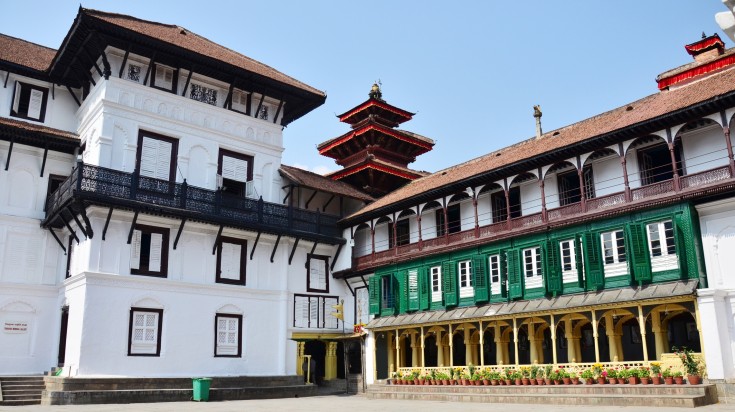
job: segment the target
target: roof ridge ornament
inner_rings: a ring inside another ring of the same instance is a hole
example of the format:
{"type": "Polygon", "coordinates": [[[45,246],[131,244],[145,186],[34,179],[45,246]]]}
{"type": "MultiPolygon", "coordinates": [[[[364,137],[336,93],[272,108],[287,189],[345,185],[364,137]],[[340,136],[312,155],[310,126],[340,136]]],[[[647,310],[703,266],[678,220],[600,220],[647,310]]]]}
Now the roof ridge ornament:
{"type": "Polygon", "coordinates": [[[381,89],[382,83],[379,78],[372,86],[370,91],[368,95],[369,95],[369,97],[377,100],[384,101],[382,98],[382,94],[381,89]]]}

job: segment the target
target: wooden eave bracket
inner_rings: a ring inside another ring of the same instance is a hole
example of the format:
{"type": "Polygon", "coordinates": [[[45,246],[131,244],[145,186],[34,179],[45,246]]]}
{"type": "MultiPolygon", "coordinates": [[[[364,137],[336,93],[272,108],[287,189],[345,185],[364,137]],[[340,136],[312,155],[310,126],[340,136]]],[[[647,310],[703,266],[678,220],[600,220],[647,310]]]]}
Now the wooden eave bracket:
{"type": "Polygon", "coordinates": [[[300,238],[297,237],[295,240],[294,244],[291,251],[288,262],[289,265],[291,265],[292,261],[294,255],[299,242],[300,238]]]}
{"type": "Polygon", "coordinates": [[[175,238],[173,246],[173,250],[176,250],[182,231],[187,220],[187,218],[183,218],[180,225],[175,238]]]}
{"type": "Polygon", "coordinates": [[[67,252],[66,248],[51,227],[49,227],[49,230],[53,237],[62,249],[62,251],[63,249],[65,256],[67,252]]]}
{"type": "Polygon", "coordinates": [[[250,260],[253,260],[255,250],[257,246],[261,235],[261,231],[259,230],[257,233],[256,238],[254,242],[253,247],[250,254],[250,260]]]}
{"type": "Polygon", "coordinates": [[[83,207],[83,204],[80,204],[81,208],[80,207],[81,211],[80,214],[82,217],[83,222],[84,220],[86,234],[89,238],[93,238],[94,234],[91,223],[86,213],[86,208],[83,207]]]}
{"type": "Polygon", "coordinates": [[[42,162],[40,174],[40,177],[43,177],[47,160],[48,150],[48,146],[45,146],[44,148],[44,152],[42,162]]]}
{"type": "Polygon", "coordinates": [[[135,211],[133,219],[130,227],[129,234],[127,240],[127,244],[131,244],[132,238],[137,220],[139,212],[135,211]]]}
{"type": "Polygon", "coordinates": [[[349,283],[346,278],[343,278],[343,280],[345,284],[348,288],[352,296],[355,297],[355,292],[351,287],[349,283]]]}
{"type": "Polygon", "coordinates": [[[7,171],[9,167],[9,163],[11,158],[12,151],[14,144],[14,138],[12,138],[9,145],[6,161],[5,167],[5,171],[7,171]]]}
{"type": "MultiPolygon", "coordinates": [[[[216,236],[212,251],[212,255],[216,255],[215,254],[220,241],[221,236],[223,229],[224,225],[220,225],[218,232],[216,236]]],[[[183,228],[183,224],[182,222],[182,226],[183,228]]]]}
{"type": "Polygon", "coordinates": [[[363,275],[361,273],[360,277],[365,287],[369,289],[368,283],[365,279],[363,275]]]}
{"type": "Polygon", "coordinates": [[[59,216],[64,223],[67,228],[72,236],[73,236],[77,244],[81,243],[80,242],[80,241],[74,230],[72,229],[68,220],[63,216],[63,212],[59,212],[59,216]]]}
{"type": "Polygon", "coordinates": [[[337,260],[339,256],[344,245],[345,244],[340,243],[337,248],[337,250],[330,266],[330,271],[333,271],[337,260]]]}
{"type": "Polygon", "coordinates": [[[280,234],[278,234],[275,244],[270,257],[270,262],[273,263],[274,261],[274,259],[275,253],[277,249],[282,235],[280,234]]]}
{"type": "Polygon", "coordinates": [[[109,224],[113,212],[113,208],[111,207],[110,207],[105,223],[104,228],[103,226],[102,238],[103,242],[105,240],[106,234],[109,224]]]}

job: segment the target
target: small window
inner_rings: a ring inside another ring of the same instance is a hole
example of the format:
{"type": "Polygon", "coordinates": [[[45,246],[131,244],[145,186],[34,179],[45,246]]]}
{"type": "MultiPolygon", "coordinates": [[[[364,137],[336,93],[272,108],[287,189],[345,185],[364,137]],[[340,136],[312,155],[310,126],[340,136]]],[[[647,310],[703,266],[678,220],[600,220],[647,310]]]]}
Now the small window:
{"type": "Polygon", "coordinates": [[[265,105],[262,105],[258,114],[258,118],[264,120],[269,120],[269,107],[265,105]]]}
{"type": "Polygon", "coordinates": [[[173,69],[173,68],[157,64],[154,64],[154,73],[153,80],[151,86],[155,88],[176,93],[177,74],[177,70],[173,69]]]}
{"type": "MultiPolygon", "coordinates": [[[[138,139],[137,162],[136,168],[141,176],[172,182],[175,178],[176,159],[178,147],[178,140],[149,132],[141,131],[138,139]]],[[[148,185],[141,183],[141,187],[147,187],[148,185]]]]}
{"type": "Polygon", "coordinates": [[[430,268],[432,289],[432,302],[442,302],[442,279],[441,266],[434,266],[430,268]]]}
{"type": "MultiPolygon", "coordinates": [[[[504,221],[508,218],[508,209],[506,203],[505,192],[501,190],[502,191],[491,193],[490,197],[492,213],[493,223],[496,223],[504,221]]],[[[508,199],[510,206],[510,219],[521,217],[522,211],[520,196],[520,186],[515,186],[510,188],[508,195],[508,199]]]]}
{"type": "Polygon", "coordinates": [[[206,87],[195,83],[190,84],[190,98],[194,100],[212,105],[217,106],[218,90],[213,88],[206,87]]]}
{"type": "Polygon", "coordinates": [[[396,242],[397,246],[401,246],[406,245],[410,243],[410,230],[409,219],[402,219],[397,221],[396,226],[396,242]]]}
{"type": "Polygon", "coordinates": [[[47,199],[44,205],[44,211],[46,211],[47,207],[52,205],[48,204],[49,199],[53,193],[57,191],[58,189],[67,178],[66,176],[54,175],[49,175],[49,179],[48,184],[46,197],[47,199]]]}
{"type": "Polygon", "coordinates": [[[131,245],[131,256],[130,260],[131,274],[143,275],[161,277],[167,277],[167,271],[168,248],[169,236],[169,229],[164,228],[140,225],[136,225],[133,234],[131,245]]]}
{"type": "Polygon", "coordinates": [[[578,282],[578,276],[576,263],[575,248],[574,239],[561,241],[559,244],[560,248],[563,283],[578,282]]]}
{"type": "Polygon", "coordinates": [[[216,314],[215,319],[215,357],[241,357],[242,345],[242,316],[230,314],[216,314]]]}
{"type": "Polygon", "coordinates": [[[408,294],[409,300],[418,300],[418,271],[415,269],[408,271],[408,294]]]}
{"type": "Polygon", "coordinates": [[[38,86],[16,81],[15,86],[13,100],[13,104],[11,109],[10,116],[25,119],[32,120],[40,122],[44,122],[48,95],[48,88],[38,86]]]}
{"type": "Polygon", "coordinates": [[[671,220],[647,224],[648,246],[651,259],[651,267],[653,272],[678,269],[678,262],[676,254],[676,247],[674,235],[674,227],[671,220]]]}
{"type": "Polygon", "coordinates": [[[393,282],[393,276],[383,276],[381,279],[381,309],[389,309],[394,308],[395,303],[394,299],[393,282]]]}
{"type": "Polygon", "coordinates": [[[622,230],[615,231],[603,233],[601,235],[604,263],[606,265],[622,263],[626,262],[626,256],[624,234],[622,230]]]}
{"type": "Polygon", "coordinates": [[[131,308],[129,323],[128,356],[160,356],[161,344],[162,318],[163,309],[131,308]]]}
{"type": "Polygon", "coordinates": [[[219,283],[242,285],[246,285],[247,240],[225,237],[221,237],[217,251],[216,274],[216,282],[219,283]]]}
{"type": "Polygon", "coordinates": [[[140,83],[140,78],[142,66],[138,64],[129,63],[128,66],[127,75],[127,79],[135,82],[140,83]]]}
{"type": "Polygon", "coordinates": [[[474,292],[472,280],[472,260],[467,260],[465,261],[460,261],[458,264],[459,272],[460,294],[460,298],[465,297],[470,297],[474,296],[474,292]]]}
{"type": "Polygon", "coordinates": [[[491,294],[496,295],[500,294],[502,289],[501,288],[500,255],[498,254],[488,256],[489,262],[489,273],[491,288],[491,294]]]}
{"type": "Polygon", "coordinates": [[[232,99],[230,107],[233,111],[236,111],[242,113],[247,113],[248,109],[249,99],[249,93],[244,91],[235,89],[233,90],[232,99]]]}
{"type": "Polygon", "coordinates": [[[254,189],[252,185],[253,163],[253,157],[246,155],[221,149],[219,153],[218,172],[222,179],[219,188],[223,192],[237,196],[243,197],[247,196],[251,198],[254,194],[254,189]]]}
{"type": "Polygon", "coordinates": [[[308,255],[307,268],[307,292],[320,292],[329,293],[329,285],[328,278],[329,274],[328,269],[328,264],[329,256],[313,255],[308,255]]]}
{"type": "Polygon", "coordinates": [[[528,289],[534,288],[542,286],[542,279],[543,273],[541,265],[541,249],[538,247],[523,250],[525,286],[528,289]]]}

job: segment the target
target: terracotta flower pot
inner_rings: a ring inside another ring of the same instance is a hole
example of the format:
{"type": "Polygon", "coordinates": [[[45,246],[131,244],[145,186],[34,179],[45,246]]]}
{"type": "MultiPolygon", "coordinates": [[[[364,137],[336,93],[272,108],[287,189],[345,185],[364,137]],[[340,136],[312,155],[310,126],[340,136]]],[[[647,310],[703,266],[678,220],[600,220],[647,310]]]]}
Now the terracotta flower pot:
{"type": "Polygon", "coordinates": [[[544,381],[545,385],[552,385],[553,380],[549,378],[545,378],[544,381]]]}
{"type": "Polygon", "coordinates": [[[442,379],[441,382],[442,385],[448,386],[449,384],[449,380],[447,379],[442,379]]]}
{"type": "Polygon", "coordinates": [[[595,381],[591,378],[586,378],[585,380],[585,384],[588,385],[592,385],[594,382],[595,381]]]}
{"type": "Polygon", "coordinates": [[[652,384],[657,385],[663,384],[662,383],[662,378],[659,376],[655,376],[651,378],[652,382],[652,384]]]}
{"type": "Polygon", "coordinates": [[[701,377],[697,375],[687,375],[687,381],[692,385],[697,385],[701,383],[701,377]]]}
{"type": "Polygon", "coordinates": [[[536,379],[537,385],[540,385],[538,386],[543,385],[544,385],[545,381],[543,378],[538,378],[536,379]]]}
{"type": "Polygon", "coordinates": [[[578,385],[579,383],[579,378],[571,378],[571,381],[573,385],[578,385]]]}
{"type": "Polygon", "coordinates": [[[680,385],[682,385],[684,380],[683,377],[674,377],[674,380],[675,384],[680,385]]]}
{"type": "Polygon", "coordinates": [[[636,385],[640,383],[640,381],[638,377],[632,377],[628,378],[628,383],[631,385],[636,385]]]}
{"type": "Polygon", "coordinates": [[[529,381],[532,386],[533,386],[537,385],[537,381],[534,377],[534,379],[529,378],[529,381]]]}
{"type": "Polygon", "coordinates": [[[646,385],[650,384],[650,378],[646,377],[642,378],[640,378],[641,382],[641,384],[646,385]]]}
{"type": "Polygon", "coordinates": [[[514,383],[519,386],[523,384],[523,380],[521,378],[517,378],[514,383]]]}
{"type": "Polygon", "coordinates": [[[491,382],[491,386],[497,386],[499,382],[497,379],[493,379],[489,382],[491,382]]]}
{"type": "Polygon", "coordinates": [[[522,378],[522,385],[530,385],[530,379],[528,378],[522,378]]]}
{"type": "Polygon", "coordinates": [[[597,379],[597,383],[601,385],[603,385],[607,383],[607,379],[603,377],[598,377],[597,379]]]}
{"type": "Polygon", "coordinates": [[[672,377],[665,377],[664,380],[666,385],[673,385],[674,381],[674,378],[672,377]]]}
{"type": "Polygon", "coordinates": [[[570,385],[572,380],[572,379],[567,377],[563,377],[562,380],[563,384],[566,385],[570,385]]]}
{"type": "Polygon", "coordinates": [[[561,385],[562,383],[562,381],[558,379],[557,379],[553,381],[554,383],[554,385],[561,385]]]}

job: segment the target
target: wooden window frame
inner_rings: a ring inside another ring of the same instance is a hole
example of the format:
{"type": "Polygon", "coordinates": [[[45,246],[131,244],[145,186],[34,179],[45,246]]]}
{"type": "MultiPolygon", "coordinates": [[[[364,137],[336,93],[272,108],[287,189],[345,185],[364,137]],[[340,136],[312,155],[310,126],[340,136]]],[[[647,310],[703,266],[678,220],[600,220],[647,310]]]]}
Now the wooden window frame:
{"type": "Polygon", "coordinates": [[[614,230],[602,232],[599,234],[603,266],[607,266],[621,264],[627,264],[628,260],[628,253],[624,229],[614,229],[614,230]],[[606,249],[605,240],[606,235],[611,235],[611,249],[613,262],[606,262],[605,247],[606,249]],[[621,237],[623,241],[623,247],[622,245],[624,259],[620,260],[621,255],[619,249],[618,241],[621,237]],[[619,232],[620,237],[617,236],[619,232]]]}
{"type": "Polygon", "coordinates": [[[307,254],[307,263],[306,267],[307,273],[307,292],[322,293],[329,293],[329,278],[330,274],[329,269],[329,256],[323,255],[311,254],[307,254]],[[311,264],[312,260],[318,260],[324,262],[325,270],[325,289],[313,288],[311,284],[311,264]]]}
{"type": "Polygon", "coordinates": [[[522,271],[524,282],[526,285],[530,279],[534,288],[536,287],[543,286],[543,260],[540,246],[534,246],[532,247],[521,249],[521,257],[523,260],[523,267],[522,271]],[[531,260],[529,263],[527,253],[529,251],[531,260]],[[528,266],[530,262],[531,269],[529,273],[528,266]],[[542,285],[535,286],[536,283],[540,283],[542,285]]]}
{"type": "MultiPolygon", "coordinates": [[[[223,159],[225,156],[230,157],[237,159],[246,161],[248,165],[247,170],[247,181],[253,181],[254,156],[236,152],[225,149],[220,148],[219,150],[218,157],[217,174],[222,176],[223,163],[223,159]]],[[[238,196],[245,197],[247,193],[246,184],[245,182],[241,182],[243,186],[242,191],[238,196]]]]}
{"type": "Polygon", "coordinates": [[[179,70],[170,66],[164,65],[165,64],[154,63],[151,70],[150,83],[150,87],[160,90],[165,91],[176,94],[177,93],[178,79],[178,74],[179,70]],[[158,86],[155,83],[156,76],[156,72],[159,66],[169,68],[173,71],[172,78],[172,85],[170,90],[164,87],[158,86]]]}
{"type": "Polygon", "coordinates": [[[147,137],[152,139],[164,141],[172,144],[169,177],[168,181],[173,183],[176,179],[176,172],[178,153],[178,139],[156,133],[143,130],[140,130],[138,134],[135,169],[136,172],[140,177],[142,153],[143,138],[147,137]]]}
{"type": "MultiPolygon", "coordinates": [[[[169,239],[170,229],[162,227],[136,224],[133,230],[139,230],[143,233],[152,234],[156,233],[162,235],[161,254],[161,268],[160,272],[152,272],[147,267],[144,269],[140,268],[136,269],[131,268],[130,270],[132,275],[138,275],[155,277],[166,278],[168,269],[169,239]]],[[[131,248],[134,247],[131,243],[131,248]]]]}
{"type": "Polygon", "coordinates": [[[9,113],[11,117],[28,120],[36,122],[44,123],[48,100],[49,88],[19,81],[16,81],[11,101],[9,113]],[[37,119],[28,116],[27,109],[25,116],[13,110],[16,94],[21,92],[24,87],[37,90],[43,93],[41,105],[39,118],[37,119]]]}
{"type": "Polygon", "coordinates": [[[491,294],[493,294],[494,289],[498,289],[496,295],[501,293],[502,291],[501,257],[500,253],[494,253],[489,255],[488,256],[488,282],[489,280],[491,294]],[[497,279],[493,280],[494,276],[497,279]],[[494,259],[497,262],[493,262],[494,259]]]}
{"type": "Polygon", "coordinates": [[[471,258],[466,260],[462,260],[457,262],[457,266],[458,288],[460,298],[474,296],[474,289],[473,268],[471,258]],[[462,286],[464,282],[465,286],[462,286]]]}
{"type": "Polygon", "coordinates": [[[216,262],[216,283],[239,285],[246,286],[247,249],[247,241],[248,240],[222,236],[218,242],[216,262]],[[241,246],[240,261],[240,279],[235,279],[225,278],[221,277],[221,259],[222,243],[236,244],[241,246]]]}
{"type": "Polygon", "coordinates": [[[131,307],[130,311],[129,320],[128,347],[128,356],[160,357],[162,337],[162,331],[163,309],[135,307],[131,307]],[[133,353],[133,335],[134,313],[136,312],[150,312],[158,314],[157,337],[156,342],[156,353],[133,353]]]}
{"type": "Polygon", "coordinates": [[[676,237],[674,224],[672,219],[668,219],[660,221],[654,222],[646,224],[646,242],[649,252],[650,259],[654,259],[662,257],[676,256],[677,252],[676,237]],[[652,227],[656,228],[659,244],[658,248],[659,252],[658,256],[654,254],[652,227]],[[666,223],[669,223],[672,236],[668,237],[666,234],[666,223]]]}
{"type": "Polygon", "coordinates": [[[235,358],[242,358],[242,338],[243,320],[243,316],[237,314],[217,313],[215,314],[214,331],[214,357],[235,358]],[[219,346],[218,343],[218,322],[220,318],[228,318],[233,319],[233,318],[238,320],[237,343],[237,354],[219,354],[218,351],[219,346]]]}

